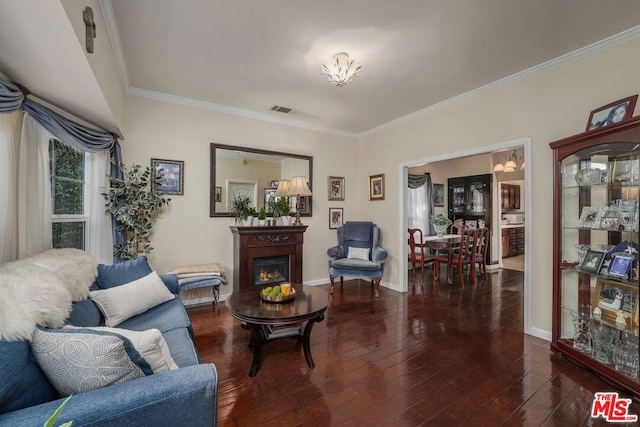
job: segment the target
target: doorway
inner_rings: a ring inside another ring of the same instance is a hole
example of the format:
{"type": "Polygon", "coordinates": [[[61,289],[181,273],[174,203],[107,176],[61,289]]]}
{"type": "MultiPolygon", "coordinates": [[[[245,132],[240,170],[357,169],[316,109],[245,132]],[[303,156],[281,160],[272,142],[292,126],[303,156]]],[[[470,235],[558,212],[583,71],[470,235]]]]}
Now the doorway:
{"type": "MultiPolygon", "coordinates": [[[[526,206],[532,207],[531,174],[532,167],[531,150],[531,138],[522,139],[489,146],[480,147],[469,150],[445,154],[403,162],[399,166],[399,212],[398,247],[403,248],[402,261],[407,259],[406,231],[407,227],[407,178],[409,169],[421,165],[428,169],[430,164],[473,156],[492,154],[510,151],[515,148],[522,148],[526,162],[526,167],[524,171],[524,195],[523,200],[526,206]]],[[[533,218],[531,214],[524,224],[524,294],[524,332],[532,335],[531,316],[531,298],[532,288],[530,267],[532,249],[531,234],[533,218]]],[[[398,269],[401,290],[407,292],[407,269],[404,265],[398,269]]],[[[493,196],[494,210],[500,212],[498,202],[501,198],[493,196]]],[[[494,180],[494,194],[499,193],[498,181],[494,180]]],[[[498,217],[491,226],[495,230],[500,229],[494,225],[502,219],[498,217]]],[[[502,249],[500,239],[498,239],[498,250],[502,249]]],[[[488,162],[486,167],[493,169],[492,163],[488,162]]]]}

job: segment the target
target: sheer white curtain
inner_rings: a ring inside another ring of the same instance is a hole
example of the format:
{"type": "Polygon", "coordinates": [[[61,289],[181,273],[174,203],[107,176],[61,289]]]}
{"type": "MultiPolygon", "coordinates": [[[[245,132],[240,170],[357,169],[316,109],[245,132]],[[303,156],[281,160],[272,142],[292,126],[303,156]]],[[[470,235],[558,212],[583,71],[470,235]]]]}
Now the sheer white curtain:
{"type": "Polygon", "coordinates": [[[418,228],[423,230],[423,235],[429,235],[429,225],[427,186],[424,185],[414,189],[409,189],[408,206],[409,206],[408,213],[408,228],[418,228]]]}
{"type": "Polygon", "coordinates": [[[88,168],[86,181],[88,210],[87,231],[88,238],[87,247],[87,251],[96,257],[99,263],[108,264],[113,264],[113,242],[111,216],[105,213],[105,197],[101,194],[108,190],[109,182],[108,174],[110,170],[110,152],[107,150],[94,153],[88,154],[88,168]]]}
{"type": "Polygon", "coordinates": [[[17,172],[20,131],[20,126],[22,119],[23,112],[17,112],[10,114],[0,114],[0,231],[0,264],[18,259],[18,214],[17,207],[18,181],[17,172]]]}
{"type": "Polygon", "coordinates": [[[52,238],[49,151],[49,132],[32,118],[29,114],[25,112],[22,124],[22,130],[19,143],[18,180],[18,253],[19,259],[36,254],[52,247],[52,238]]]}

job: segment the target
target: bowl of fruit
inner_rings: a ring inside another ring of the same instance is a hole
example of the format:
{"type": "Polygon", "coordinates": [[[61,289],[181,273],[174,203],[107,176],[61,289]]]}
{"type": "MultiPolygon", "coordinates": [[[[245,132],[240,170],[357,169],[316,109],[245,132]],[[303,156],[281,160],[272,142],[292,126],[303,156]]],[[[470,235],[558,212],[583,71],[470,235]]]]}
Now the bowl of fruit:
{"type": "Polygon", "coordinates": [[[272,286],[268,286],[262,289],[260,294],[263,301],[278,303],[290,301],[295,298],[295,290],[290,283],[283,283],[281,284],[272,286]]]}

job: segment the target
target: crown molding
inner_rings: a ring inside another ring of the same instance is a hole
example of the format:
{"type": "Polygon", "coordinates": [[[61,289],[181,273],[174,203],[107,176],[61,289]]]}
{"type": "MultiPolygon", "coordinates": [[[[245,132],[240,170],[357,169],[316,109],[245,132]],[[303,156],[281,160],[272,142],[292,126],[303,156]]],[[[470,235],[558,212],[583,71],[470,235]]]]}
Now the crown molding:
{"type": "Polygon", "coordinates": [[[640,25],[607,38],[540,64],[480,87],[451,98],[383,124],[357,134],[358,140],[368,136],[410,121],[416,118],[430,114],[434,112],[442,110],[452,105],[460,103],[467,99],[487,92],[497,88],[503,87],[522,80],[530,78],[553,69],[579,60],[599,52],[630,41],[640,37],[640,25]]]}
{"type": "Polygon", "coordinates": [[[314,126],[289,119],[285,119],[271,116],[270,115],[208,102],[198,100],[191,98],[178,96],[132,87],[130,87],[125,94],[166,102],[232,115],[290,126],[334,135],[356,139],[358,134],[335,129],[314,126]]]}

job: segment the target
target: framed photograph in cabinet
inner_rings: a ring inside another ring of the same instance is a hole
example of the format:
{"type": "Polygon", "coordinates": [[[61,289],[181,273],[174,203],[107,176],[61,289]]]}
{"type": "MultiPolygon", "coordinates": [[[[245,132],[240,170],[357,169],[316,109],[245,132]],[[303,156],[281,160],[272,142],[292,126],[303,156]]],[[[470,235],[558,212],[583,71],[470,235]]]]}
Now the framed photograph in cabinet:
{"type": "Polygon", "coordinates": [[[629,271],[634,258],[632,256],[628,255],[616,254],[611,261],[608,273],[608,275],[612,276],[627,279],[629,271]]]}
{"type": "Polygon", "coordinates": [[[345,177],[328,176],[328,201],[345,201],[345,177]]]}
{"type": "Polygon", "coordinates": [[[620,217],[603,216],[600,221],[600,229],[609,230],[617,230],[619,229],[620,221],[620,217]]]}
{"type": "Polygon", "coordinates": [[[621,311],[628,325],[635,314],[637,307],[638,287],[608,279],[598,278],[592,301],[592,310],[597,307],[601,309],[603,317],[611,321],[615,322],[619,312],[621,311]]]}
{"type": "Polygon", "coordinates": [[[369,201],[376,200],[384,200],[385,198],[384,178],[384,174],[379,174],[375,175],[369,176],[369,201]]]}
{"type": "Polygon", "coordinates": [[[599,207],[584,206],[577,224],[581,228],[600,228],[600,221],[602,214],[602,209],[599,207]]]}
{"type": "Polygon", "coordinates": [[[329,229],[336,229],[342,226],[344,221],[343,216],[343,208],[329,208],[329,229]]]}
{"type": "Polygon", "coordinates": [[[151,168],[154,172],[155,176],[155,180],[152,184],[152,189],[166,194],[177,195],[183,195],[184,167],[184,161],[179,161],[159,159],[151,159],[151,168]]]}
{"type": "Polygon", "coordinates": [[[615,101],[599,108],[591,112],[589,118],[586,131],[597,129],[615,124],[631,118],[637,101],[638,95],[635,95],[630,97],[615,101]]]}
{"type": "Polygon", "coordinates": [[[444,184],[433,184],[433,206],[436,207],[444,207],[444,184]]]}
{"type": "Polygon", "coordinates": [[[581,271],[597,275],[599,272],[606,254],[604,252],[589,250],[586,255],[581,266],[581,271]]]}

